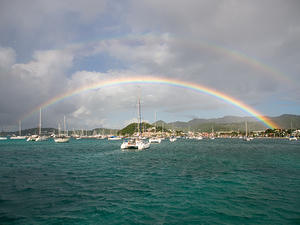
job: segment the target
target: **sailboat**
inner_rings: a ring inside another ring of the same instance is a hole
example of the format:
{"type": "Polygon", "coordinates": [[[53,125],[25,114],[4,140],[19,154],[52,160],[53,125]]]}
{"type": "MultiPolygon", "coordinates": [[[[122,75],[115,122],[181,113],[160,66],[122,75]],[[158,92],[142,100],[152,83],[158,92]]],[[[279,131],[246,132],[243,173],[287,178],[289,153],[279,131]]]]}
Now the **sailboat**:
{"type": "Polygon", "coordinates": [[[142,139],[142,129],[141,116],[141,112],[140,99],[138,99],[138,134],[136,138],[132,138],[123,142],[121,145],[121,149],[136,149],[140,150],[147,149],[150,147],[150,143],[142,139]]]}
{"type": "Polygon", "coordinates": [[[37,138],[36,137],[35,141],[44,141],[48,139],[48,137],[44,135],[42,137],[41,132],[42,121],[41,114],[42,116],[41,112],[41,108],[40,107],[40,111],[39,126],[39,134],[37,138]]]}
{"type": "Polygon", "coordinates": [[[246,131],[244,139],[246,141],[250,141],[254,139],[249,137],[248,136],[248,130],[247,125],[247,121],[245,121],[245,131],[246,131]]]}
{"type": "MultiPolygon", "coordinates": [[[[150,143],[161,143],[161,138],[155,137],[151,137],[149,140],[150,143]]],[[[157,118],[157,114],[155,111],[155,136],[156,134],[156,130],[157,132],[156,126],[157,128],[156,124],[157,118]]]]}
{"type": "Polygon", "coordinates": [[[21,120],[19,120],[19,135],[17,136],[13,136],[9,139],[14,140],[22,140],[26,139],[26,136],[21,136],[21,120]]]}
{"type": "MultiPolygon", "coordinates": [[[[172,135],[169,139],[170,142],[174,142],[178,139],[173,135],[172,135]]],[[[176,134],[175,133],[174,130],[175,132],[174,128],[174,125],[172,122],[172,134],[176,134]]]]}
{"type": "Polygon", "coordinates": [[[210,137],[211,140],[214,140],[215,138],[214,133],[214,129],[212,125],[212,135],[210,137]]]}
{"type": "MultiPolygon", "coordinates": [[[[8,137],[0,136],[0,140],[7,140],[7,138],[8,137]]],[[[3,128],[2,131],[3,133],[3,128]]]]}
{"type": "Polygon", "coordinates": [[[58,127],[58,132],[59,132],[57,137],[54,138],[54,141],[57,143],[65,143],[69,142],[70,138],[71,137],[67,136],[66,130],[66,126],[65,115],[64,118],[64,133],[62,136],[60,133],[60,123],[58,127]]]}
{"type": "Polygon", "coordinates": [[[289,139],[291,141],[297,141],[297,137],[293,136],[292,133],[292,120],[291,123],[291,133],[289,139]]]}
{"type": "Polygon", "coordinates": [[[36,135],[37,134],[29,136],[27,139],[27,141],[44,141],[48,139],[48,137],[46,136],[41,136],[41,119],[42,121],[41,116],[41,107],[40,110],[40,114],[39,118],[38,133],[40,134],[36,135]]]}

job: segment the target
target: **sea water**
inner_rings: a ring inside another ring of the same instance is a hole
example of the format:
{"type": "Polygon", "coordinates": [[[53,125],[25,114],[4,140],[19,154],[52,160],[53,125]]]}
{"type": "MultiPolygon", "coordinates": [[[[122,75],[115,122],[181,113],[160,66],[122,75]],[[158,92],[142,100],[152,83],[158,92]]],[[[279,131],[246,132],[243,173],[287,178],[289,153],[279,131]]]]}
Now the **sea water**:
{"type": "Polygon", "coordinates": [[[287,140],[258,139],[248,142],[238,139],[192,140],[181,139],[172,143],[166,140],[159,144],[152,144],[149,149],[141,151],[124,151],[120,149],[121,141],[72,139],[69,143],[56,143],[52,140],[41,142],[28,142],[20,140],[0,141],[0,224],[300,224],[300,141],[291,142],[287,140]]]}

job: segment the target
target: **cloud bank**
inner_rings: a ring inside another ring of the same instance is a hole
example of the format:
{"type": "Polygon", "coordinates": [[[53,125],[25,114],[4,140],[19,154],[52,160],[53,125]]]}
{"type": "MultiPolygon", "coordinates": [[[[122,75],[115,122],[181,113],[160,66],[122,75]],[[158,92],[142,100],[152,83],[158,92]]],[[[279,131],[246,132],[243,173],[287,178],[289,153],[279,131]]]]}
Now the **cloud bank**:
{"type": "MultiPolygon", "coordinates": [[[[63,1],[26,1],[2,1],[0,9],[0,61],[0,125],[4,128],[15,124],[33,109],[57,95],[69,92],[79,87],[108,79],[144,75],[169,77],[196,83],[216,89],[242,101],[266,115],[278,115],[282,113],[300,114],[299,67],[297,60],[300,56],[300,17],[299,13],[300,5],[298,1],[228,1],[141,1],[131,0],[122,2],[116,1],[63,1]]],[[[195,116],[208,118],[229,115],[245,115],[241,111],[217,99],[187,90],[163,85],[124,85],[83,92],[43,109],[43,125],[54,127],[62,121],[63,115],[67,116],[69,127],[80,128],[106,127],[119,128],[136,118],[136,104],[139,94],[142,99],[144,119],[153,122],[154,112],[158,111],[158,118],[167,121],[188,120],[195,116]]],[[[23,120],[24,127],[36,127],[38,118],[34,114],[23,120]]]]}

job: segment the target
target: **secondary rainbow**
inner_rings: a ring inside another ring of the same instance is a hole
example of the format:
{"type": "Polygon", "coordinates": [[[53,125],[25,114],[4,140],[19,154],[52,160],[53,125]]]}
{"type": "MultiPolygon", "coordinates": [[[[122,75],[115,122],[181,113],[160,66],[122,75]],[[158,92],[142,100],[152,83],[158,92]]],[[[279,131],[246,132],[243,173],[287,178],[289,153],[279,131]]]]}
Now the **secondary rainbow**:
{"type": "Polygon", "coordinates": [[[194,83],[173,79],[169,78],[148,76],[136,76],[134,77],[125,77],[105,80],[80,87],[56,96],[40,105],[33,110],[29,113],[24,116],[23,119],[27,117],[35,112],[39,110],[39,108],[44,108],[60,101],[67,98],[89,90],[93,90],[107,87],[119,85],[142,84],[155,84],[170,85],[176,87],[184,88],[192,90],[209,95],[215,97],[236,107],[256,118],[268,127],[274,129],[280,127],[268,118],[263,115],[244,103],[226,94],[216,90],[194,83]]]}
{"type": "Polygon", "coordinates": [[[266,77],[269,79],[275,80],[286,83],[288,85],[295,85],[294,81],[292,80],[278,69],[265,63],[258,59],[246,54],[246,52],[243,52],[237,49],[230,48],[229,46],[222,45],[219,43],[210,41],[203,39],[199,39],[195,40],[191,39],[186,39],[186,37],[176,35],[168,34],[165,41],[161,34],[149,33],[145,33],[143,34],[138,34],[128,35],[110,38],[98,40],[94,40],[95,43],[107,42],[112,41],[129,41],[127,40],[134,41],[139,41],[143,42],[145,38],[150,37],[157,38],[167,42],[167,40],[174,41],[184,41],[192,45],[194,49],[198,49],[199,53],[201,52],[201,49],[205,49],[217,55],[231,59],[244,64],[257,71],[262,72],[262,77],[266,77]]]}

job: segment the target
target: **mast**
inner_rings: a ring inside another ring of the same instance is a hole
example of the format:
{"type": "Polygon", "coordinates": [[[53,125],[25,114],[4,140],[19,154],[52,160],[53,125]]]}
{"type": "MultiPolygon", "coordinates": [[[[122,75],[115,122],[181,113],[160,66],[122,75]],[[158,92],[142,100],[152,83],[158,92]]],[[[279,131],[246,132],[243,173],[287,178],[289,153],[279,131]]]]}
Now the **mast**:
{"type": "Polygon", "coordinates": [[[40,107],[40,111],[39,124],[39,137],[41,134],[41,109],[40,107]]]}
{"type": "Polygon", "coordinates": [[[247,138],[248,134],[247,121],[245,121],[245,125],[246,135],[245,135],[247,138]]]}
{"type": "Polygon", "coordinates": [[[66,127],[65,114],[64,117],[64,134],[66,137],[66,127]]]}
{"type": "Polygon", "coordinates": [[[155,134],[156,136],[157,125],[156,120],[157,122],[157,112],[155,110],[155,134]]]}
{"type": "Polygon", "coordinates": [[[19,136],[21,136],[21,120],[19,120],[19,136]]]}
{"type": "Polygon", "coordinates": [[[138,135],[141,135],[142,133],[141,118],[141,110],[140,101],[140,97],[138,100],[138,135]]]}
{"type": "Polygon", "coordinates": [[[58,134],[59,138],[61,134],[61,130],[60,123],[58,123],[58,134]]]}

